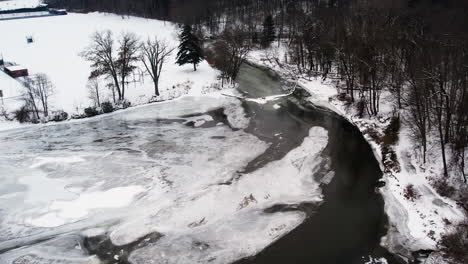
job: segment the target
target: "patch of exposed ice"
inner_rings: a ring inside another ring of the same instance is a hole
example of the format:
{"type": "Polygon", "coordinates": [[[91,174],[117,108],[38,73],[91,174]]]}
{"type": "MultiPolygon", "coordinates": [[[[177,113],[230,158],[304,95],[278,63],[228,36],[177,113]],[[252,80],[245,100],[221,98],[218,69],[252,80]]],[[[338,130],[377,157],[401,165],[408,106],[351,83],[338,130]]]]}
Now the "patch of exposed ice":
{"type": "Polygon", "coordinates": [[[129,186],[125,187],[118,187],[102,192],[83,193],[77,199],[69,201],[54,201],[48,208],[49,213],[47,213],[39,217],[27,219],[26,223],[39,227],[55,227],[78,221],[89,214],[93,209],[112,208],[117,208],[129,205],[133,200],[135,196],[145,190],[142,186],[129,186]]]}
{"type": "Polygon", "coordinates": [[[260,104],[265,104],[269,102],[278,100],[279,99],[290,95],[290,93],[288,94],[282,94],[269,96],[261,98],[247,98],[244,100],[254,102],[260,104]]]}
{"type": "Polygon", "coordinates": [[[69,182],[65,180],[61,179],[56,179],[47,177],[45,173],[39,172],[19,178],[18,182],[23,185],[27,186],[28,191],[26,193],[24,200],[27,203],[36,203],[34,204],[43,203],[47,203],[53,201],[56,197],[60,197],[63,199],[72,199],[76,197],[76,195],[66,190],[65,187],[69,182]]]}
{"type": "Polygon", "coordinates": [[[213,121],[213,119],[211,116],[207,115],[200,115],[202,116],[188,117],[184,118],[186,121],[185,120],[184,124],[189,124],[187,123],[193,122],[194,126],[195,127],[199,127],[206,123],[206,122],[213,121]]]}
{"type": "Polygon", "coordinates": [[[69,157],[37,157],[35,161],[30,167],[33,168],[37,168],[47,164],[54,163],[58,163],[62,164],[67,163],[76,163],[83,162],[86,160],[81,157],[76,156],[73,156],[69,157]]]}
{"type": "Polygon", "coordinates": [[[224,108],[224,113],[225,115],[226,113],[229,124],[234,128],[241,129],[247,128],[249,124],[250,120],[246,116],[244,109],[240,106],[240,101],[236,100],[234,101],[233,101],[224,108]]]}
{"type": "Polygon", "coordinates": [[[81,233],[83,236],[90,237],[94,237],[99,236],[105,234],[107,230],[104,228],[97,227],[95,228],[90,228],[85,230],[81,233]]]}

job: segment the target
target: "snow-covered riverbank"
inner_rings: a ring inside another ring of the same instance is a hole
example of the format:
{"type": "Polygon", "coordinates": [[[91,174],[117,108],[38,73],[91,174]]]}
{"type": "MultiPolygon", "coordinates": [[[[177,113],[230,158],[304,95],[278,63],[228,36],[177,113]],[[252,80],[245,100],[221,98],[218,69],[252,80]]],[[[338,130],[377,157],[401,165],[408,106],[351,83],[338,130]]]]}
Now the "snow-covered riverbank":
{"type": "Polygon", "coordinates": [[[269,50],[257,50],[250,53],[249,61],[268,68],[276,72],[285,79],[296,83],[311,94],[310,101],[319,106],[325,107],[341,115],[357,126],[371,145],[384,173],[385,186],[379,189],[385,200],[385,210],[389,219],[388,234],[382,239],[381,244],[392,252],[407,258],[412,257],[412,252],[423,250],[436,250],[442,234],[448,231],[451,223],[457,223],[464,218],[463,210],[453,201],[439,195],[431,185],[431,181],[440,177],[441,168],[439,160],[433,156],[429,157],[429,162],[423,167],[420,155],[411,137],[410,125],[403,121],[398,135],[399,139],[393,147],[399,166],[398,171],[384,162],[388,157],[382,157],[382,144],[376,138],[384,136],[384,131],[390,124],[395,108],[388,92],[383,92],[379,116],[358,118],[354,106],[348,106],[345,101],[338,100],[338,95],[337,83],[329,79],[316,78],[297,74],[294,66],[289,65],[280,59],[285,57],[284,50],[273,48],[269,50]],[[417,196],[413,199],[406,194],[408,186],[413,186],[417,196]]]}

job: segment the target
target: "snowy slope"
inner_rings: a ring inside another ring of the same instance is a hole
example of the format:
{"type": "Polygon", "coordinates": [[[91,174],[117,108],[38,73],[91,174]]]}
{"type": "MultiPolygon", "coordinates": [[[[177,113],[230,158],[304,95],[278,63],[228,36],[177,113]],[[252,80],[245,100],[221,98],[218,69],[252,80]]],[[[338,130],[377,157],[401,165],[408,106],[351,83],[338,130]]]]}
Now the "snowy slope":
{"type": "MultiPolygon", "coordinates": [[[[73,113],[90,105],[86,85],[90,70],[89,64],[78,55],[90,43],[89,36],[97,30],[111,30],[116,38],[123,32],[134,32],[143,40],[156,36],[161,39],[165,39],[175,48],[178,44],[178,28],[172,23],[133,17],[129,18],[110,14],[92,13],[90,14],[72,14],[61,16],[4,21],[0,22],[0,34],[7,37],[0,40],[0,51],[3,55],[5,61],[11,61],[29,68],[30,74],[41,72],[48,74],[56,88],[56,93],[52,99],[52,104],[55,109],[62,109],[68,112],[73,113]],[[34,43],[26,44],[26,36],[33,36],[34,43]]],[[[213,69],[204,61],[195,73],[191,66],[181,67],[175,64],[175,51],[173,57],[169,59],[161,76],[160,85],[163,95],[170,93],[174,86],[180,84],[190,85],[192,94],[200,93],[202,88],[211,84],[216,81],[217,71],[213,69]]],[[[133,104],[147,103],[154,93],[153,86],[148,75],[143,81],[130,83],[125,93],[133,104]]],[[[101,87],[105,85],[103,80],[101,87]]],[[[106,96],[110,96],[108,90],[106,96]]]]}
{"type": "Polygon", "coordinates": [[[0,11],[5,10],[11,10],[23,8],[33,8],[38,6],[42,4],[42,0],[3,0],[5,1],[0,1],[0,11]]]}
{"type": "MultiPolygon", "coordinates": [[[[21,83],[0,70],[0,90],[2,90],[5,103],[6,104],[7,104],[21,95],[21,94],[23,87],[21,83]]],[[[1,107],[1,103],[0,101],[0,105],[1,107]]]]}

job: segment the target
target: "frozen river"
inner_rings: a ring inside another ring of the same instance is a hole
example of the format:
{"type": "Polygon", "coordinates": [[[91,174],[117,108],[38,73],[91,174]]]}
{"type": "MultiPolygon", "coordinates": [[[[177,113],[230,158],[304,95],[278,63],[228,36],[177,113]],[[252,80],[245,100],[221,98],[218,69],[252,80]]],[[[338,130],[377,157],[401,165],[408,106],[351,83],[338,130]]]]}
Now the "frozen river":
{"type": "MultiPolygon", "coordinates": [[[[372,258],[386,257],[393,263],[389,254],[378,245],[385,232],[385,218],[382,198],[374,191],[381,172],[370,148],[357,129],[341,118],[302,100],[305,95],[298,89],[294,94],[261,104],[226,96],[185,97],[169,102],[144,106],[88,120],[0,132],[0,263],[232,263],[366,263],[372,258]]],[[[279,80],[247,65],[241,70],[239,91],[246,97],[256,98],[285,93],[279,80]]]]}

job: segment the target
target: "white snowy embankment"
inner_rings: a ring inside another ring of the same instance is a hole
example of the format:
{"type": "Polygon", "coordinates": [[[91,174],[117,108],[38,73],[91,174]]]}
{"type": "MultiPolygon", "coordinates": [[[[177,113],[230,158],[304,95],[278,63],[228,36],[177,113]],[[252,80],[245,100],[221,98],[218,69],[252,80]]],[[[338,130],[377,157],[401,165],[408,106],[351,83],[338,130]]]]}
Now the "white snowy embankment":
{"type": "MultiPolygon", "coordinates": [[[[424,166],[421,161],[421,155],[411,138],[411,133],[407,123],[402,122],[402,126],[395,149],[401,168],[400,172],[385,173],[383,179],[387,185],[379,189],[385,199],[385,210],[389,218],[389,232],[382,240],[381,244],[391,251],[409,257],[412,251],[424,249],[437,249],[437,244],[442,235],[447,231],[447,222],[456,223],[464,219],[463,210],[453,201],[439,195],[431,185],[431,180],[440,177],[442,171],[440,158],[430,157],[428,163],[424,166]],[[407,185],[412,185],[421,196],[417,199],[411,200],[405,198],[404,192],[407,185]]],[[[382,93],[381,100],[380,113],[378,117],[368,118],[358,118],[354,109],[345,106],[345,102],[337,100],[338,90],[332,80],[302,76],[295,73],[294,66],[289,65],[281,59],[277,60],[273,58],[284,58],[286,50],[283,45],[279,48],[272,48],[268,50],[256,50],[251,52],[248,59],[253,62],[267,67],[274,70],[287,79],[295,81],[311,94],[310,101],[317,105],[325,107],[337,113],[346,118],[364,132],[369,128],[375,129],[382,134],[384,130],[389,124],[395,104],[391,99],[391,95],[386,91],[382,93]]],[[[376,157],[380,164],[382,171],[385,170],[382,160],[381,145],[377,144],[368,134],[362,133],[373,149],[376,157]]]]}
{"type": "MultiPolygon", "coordinates": [[[[122,32],[133,32],[142,40],[157,37],[168,42],[171,47],[178,47],[178,27],[173,23],[134,17],[125,17],[113,14],[99,13],[79,14],[71,13],[65,16],[58,16],[2,21],[0,25],[0,34],[7,37],[0,42],[0,50],[6,62],[13,62],[28,68],[30,75],[41,72],[48,75],[55,87],[55,93],[51,99],[52,110],[64,110],[71,114],[79,112],[91,105],[86,86],[90,72],[90,64],[78,55],[90,42],[90,35],[96,31],[111,30],[116,39],[122,32]],[[27,44],[26,36],[33,36],[34,43],[27,44]]],[[[160,82],[161,96],[169,98],[187,93],[191,95],[201,94],[204,89],[214,84],[217,80],[218,72],[205,61],[200,64],[196,72],[193,71],[193,66],[187,65],[181,67],[175,64],[176,50],[164,66],[160,82]]],[[[126,92],[127,99],[134,105],[147,103],[154,96],[154,87],[150,77],[145,74],[143,78],[138,70],[130,79],[126,92]]],[[[100,79],[102,90],[104,97],[102,101],[111,99],[111,92],[104,87],[108,81],[100,79]]],[[[8,111],[14,111],[17,107],[17,101],[5,100],[5,105],[8,111]]],[[[5,99],[19,94],[16,89],[7,89],[4,93],[5,99]]],[[[0,85],[5,85],[3,81],[6,78],[0,78],[0,85]]],[[[144,69],[144,65],[138,65],[140,69],[144,69]]]]}
{"type": "Polygon", "coordinates": [[[43,4],[43,1],[41,0],[7,0],[3,1],[0,1],[0,11],[9,10],[19,9],[24,8],[33,8],[43,4]]]}

